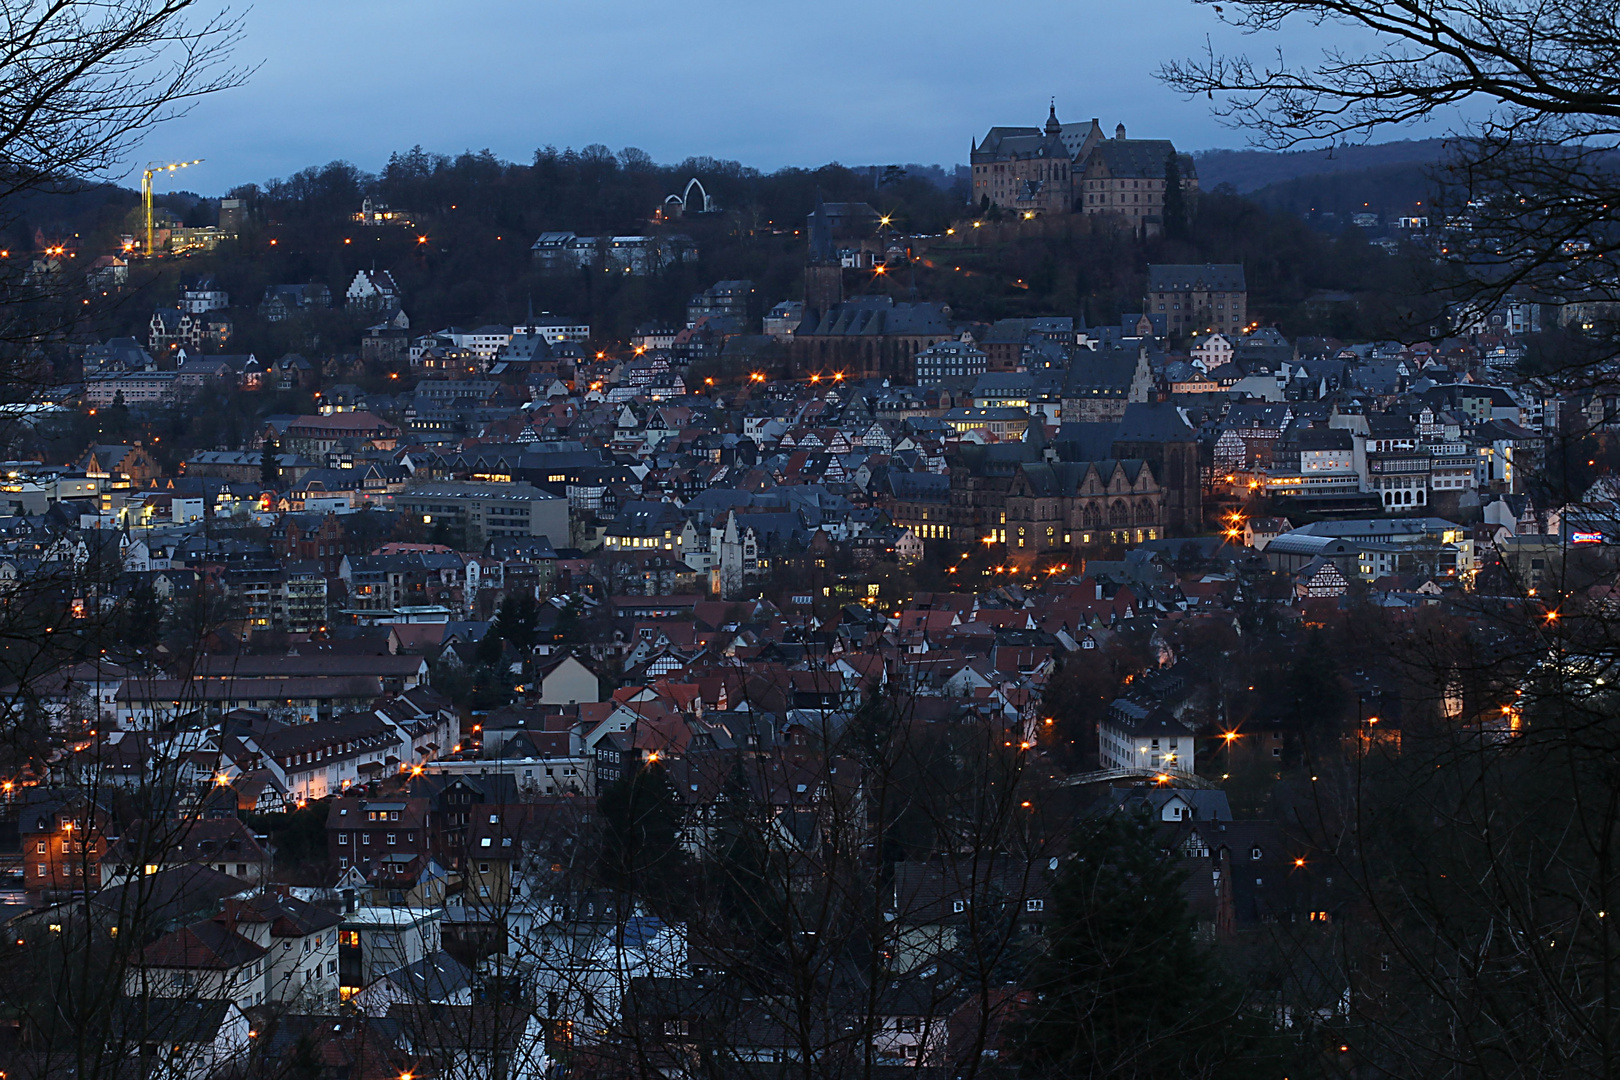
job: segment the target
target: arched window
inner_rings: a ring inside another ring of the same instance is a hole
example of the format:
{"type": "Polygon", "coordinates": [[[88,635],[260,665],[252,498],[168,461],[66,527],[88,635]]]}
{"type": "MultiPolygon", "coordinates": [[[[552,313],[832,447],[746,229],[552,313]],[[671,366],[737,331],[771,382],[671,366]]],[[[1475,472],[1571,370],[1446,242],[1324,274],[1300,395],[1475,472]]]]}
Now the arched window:
{"type": "Polygon", "coordinates": [[[1130,523],[1130,517],[1129,508],[1123,500],[1116,499],[1110,508],[1109,521],[1110,525],[1124,525],[1130,523]]]}

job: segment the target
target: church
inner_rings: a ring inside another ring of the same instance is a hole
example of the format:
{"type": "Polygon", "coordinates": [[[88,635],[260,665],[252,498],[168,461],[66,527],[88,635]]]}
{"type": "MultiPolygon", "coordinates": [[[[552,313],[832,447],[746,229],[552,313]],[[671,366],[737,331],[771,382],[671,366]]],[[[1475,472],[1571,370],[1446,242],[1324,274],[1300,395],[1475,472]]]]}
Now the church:
{"type": "Polygon", "coordinates": [[[858,250],[868,234],[876,235],[879,219],[867,204],[825,203],[818,194],[815,210],[809,215],[804,315],[792,338],[791,353],[794,377],[842,374],[848,378],[888,378],[910,382],[916,354],[953,337],[948,306],[939,303],[897,302],[887,295],[844,297],[845,249],[858,250]]]}

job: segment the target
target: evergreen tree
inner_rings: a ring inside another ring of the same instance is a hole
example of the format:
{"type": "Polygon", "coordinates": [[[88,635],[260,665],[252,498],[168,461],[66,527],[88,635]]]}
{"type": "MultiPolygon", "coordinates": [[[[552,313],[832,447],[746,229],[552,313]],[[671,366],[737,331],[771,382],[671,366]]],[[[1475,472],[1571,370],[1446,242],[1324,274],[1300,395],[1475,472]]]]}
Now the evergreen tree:
{"type": "Polygon", "coordinates": [[[1164,169],[1165,189],[1163,214],[1165,236],[1170,239],[1185,239],[1188,232],[1187,208],[1178,153],[1172,150],[1167,156],[1164,169]]]}
{"type": "Polygon", "coordinates": [[[132,589],[126,601],[121,638],[124,643],[139,653],[143,653],[156,647],[160,640],[164,612],[163,605],[152,585],[142,581],[132,589]]]}
{"type": "Polygon", "coordinates": [[[1257,1031],[1241,1007],[1240,997],[1223,982],[1210,954],[1197,938],[1195,921],[1186,904],[1174,855],[1164,849],[1150,819],[1119,814],[1086,822],[1075,836],[1073,855],[1054,883],[1046,952],[1034,965],[1027,984],[1037,998],[1013,1031],[1020,1064],[1028,1075],[1119,1080],[1246,1075],[1255,1062],[1245,1056],[1257,1031]]]}
{"type": "Polygon", "coordinates": [[[274,440],[266,438],[264,445],[260,468],[260,482],[264,487],[275,488],[280,478],[280,471],[278,459],[279,446],[274,440]]]}
{"type": "Polygon", "coordinates": [[[481,666],[491,666],[499,664],[504,654],[504,639],[495,623],[490,626],[479,640],[475,650],[475,663],[481,666]]]}
{"type": "Polygon", "coordinates": [[[609,785],[599,797],[598,807],[603,829],[599,873],[604,885],[622,891],[654,896],[673,885],[683,856],[678,841],[679,805],[676,793],[663,765],[655,759],[624,778],[609,785]]]}
{"type": "Polygon", "coordinates": [[[533,595],[524,591],[506,596],[502,601],[490,631],[509,642],[525,657],[529,655],[537,641],[538,636],[540,609],[533,595]]]}
{"type": "Polygon", "coordinates": [[[781,920],[769,872],[770,856],[763,833],[766,817],[755,797],[740,756],[734,762],[722,790],[721,811],[717,825],[718,848],[722,853],[716,867],[718,876],[719,910],[743,934],[760,941],[777,939],[778,935],[771,932],[781,920]]]}

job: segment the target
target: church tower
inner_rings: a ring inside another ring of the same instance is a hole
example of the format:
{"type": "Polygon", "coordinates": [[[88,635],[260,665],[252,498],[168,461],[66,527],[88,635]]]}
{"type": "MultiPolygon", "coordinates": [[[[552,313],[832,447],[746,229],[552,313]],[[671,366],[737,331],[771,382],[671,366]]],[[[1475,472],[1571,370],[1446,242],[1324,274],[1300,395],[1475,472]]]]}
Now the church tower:
{"type": "Polygon", "coordinates": [[[832,229],[821,194],[818,189],[815,208],[808,220],[808,246],[804,294],[807,319],[824,315],[844,300],[843,283],[843,270],[840,257],[833,240],[832,229]]]}

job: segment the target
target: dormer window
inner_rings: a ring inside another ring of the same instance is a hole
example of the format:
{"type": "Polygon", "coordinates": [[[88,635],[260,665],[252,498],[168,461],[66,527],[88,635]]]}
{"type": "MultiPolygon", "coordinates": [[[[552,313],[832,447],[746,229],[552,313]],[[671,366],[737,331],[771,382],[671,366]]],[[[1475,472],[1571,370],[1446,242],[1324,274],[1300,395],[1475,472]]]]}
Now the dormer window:
{"type": "Polygon", "coordinates": [[[1252,861],[1259,861],[1263,856],[1262,849],[1258,846],[1251,847],[1250,857],[1252,861]]]}

